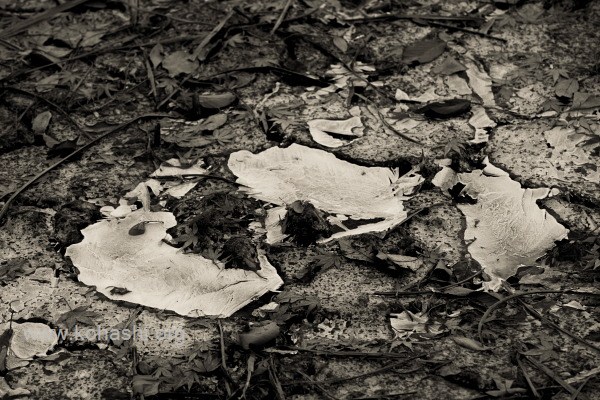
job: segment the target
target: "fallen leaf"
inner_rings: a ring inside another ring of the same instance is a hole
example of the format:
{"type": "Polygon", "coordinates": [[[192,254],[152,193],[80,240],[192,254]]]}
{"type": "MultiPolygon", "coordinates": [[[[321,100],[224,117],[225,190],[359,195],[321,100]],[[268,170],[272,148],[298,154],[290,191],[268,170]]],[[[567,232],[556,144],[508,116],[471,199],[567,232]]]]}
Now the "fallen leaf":
{"type": "Polygon", "coordinates": [[[432,72],[436,74],[443,75],[451,75],[466,70],[466,67],[454,58],[452,57],[446,57],[442,63],[432,68],[432,72]]]}
{"type": "Polygon", "coordinates": [[[199,95],[197,96],[197,100],[200,105],[205,108],[212,109],[224,108],[232,104],[236,100],[236,96],[231,93],[220,93],[222,94],[199,95]]]}
{"type": "Polygon", "coordinates": [[[7,260],[4,264],[0,264],[0,283],[4,283],[15,279],[21,276],[29,275],[36,270],[27,259],[23,258],[14,258],[16,259],[7,260]]]}
{"type": "Polygon", "coordinates": [[[171,77],[175,77],[181,74],[190,74],[194,72],[198,67],[198,61],[192,59],[192,55],[185,51],[177,51],[166,56],[162,61],[162,67],[166,69],[171,77]]]}
{"type": "Polygon", "coordinates": [[[572,98],[579,89],[579,83],[574,79],[562,79],[558,81],[555,87],[555,93],[557,97],[572,98]]]}
{"type": "Polygon", "coordinates": [[[132,381],[132,385],[133,393],[145,396],[152,396],[158,393],[159,383],[160,385],[160,380],[151,375],[134,375],[132,381]]]}
{"type": "Polygon", "coordinates": [[[271,321],[267,321],[266,323],[260,325],[256,325],[251,328],[249,332],[239,334],[239,339],[241,346],[245,349],[249,349],[250,347],[261,346],[269,342],[279,336],[280,332],[280,328],[275,322],[271,321]]]}
{"type": "Polygon", "coordinates": [[[58,342],[58,337],[54,329],[45,324],[29,322],[22,323],[8,322],[0,325],[0,331],[4,331],[0,338],[0,371],[5,370],[12,370],[26,365],[35,357],[41,357],[56,346],[58,342]]]}
{"type": "Polygon", "coordinates": [[[140,222],[129,229],[128,234],[132,236],[137,236],[142,235],[145,233],[146,229],[146,222],[140,222]]]}
{"type": "Polygon", "coordinates": [[[379,260],[388,261],[396,265],[401,268],[410,270],[414,272],[420,269],[423,265],[419,258],[410,256],[395,254],[390,254],[382,252],[378,252],[376,256],[379,260]]]}
{"type": "Polygon", "coordinates": [[[348,44],[344,38],[338,36],[334,36],[333,39],[333,44],[340,50],[344,53],[348,50],[348,44]]]}
{"type": "Polygon", "coordinates": [[[455,343],[462,347],[475,351],[486,351],[491,349],[489,348],[484,346],[479,342],[473,339],[468,338],[463,336],[453,336],[452,339],[455,343]]]}
{"type": "Polygon", "coordinates": [[[471,109],[471,101],[464,99],[451,99],[440,102],[436,102],[428,104],[416,110],[417,112],[421,113],[430,118],[444,119],[459,116],[467,112],[471,109]]]}
{"type": "Polygon", "coordinates": [[[355,138],[363,135],[363,125],[359,116],[355,116],[345,120],[338,120],[316,119],[308,122],[309,130],[312,137],[316,142],[324,146],[335,148],[348,144],[348,141],[338,139],[328,134],[332,133],[350,138],[355,138]]]}
{"type": "Polygon", "coordinates": [[[226,123],[228,118],[226,114],[215,114],[210,116],[205,120],[199,123],[194,128],[199,131],[213,131],[222,126],[226,123]]]}
{"type": "Polygon", "coordinates": [[[85,284],[95,286],[97,291],[112,299],[128,301],[150,307],[172,310],[179,314],[196,317],[203,316],[227,317],[267,291],[277,289],[283,282],[262,251],[257,252],[261,267],[258,272],[235,269],[226,269],[197,254],[185,254],[163,242],[167,230],[177,224],[173,213],[137,210],[119,220],[104,220],[89,226],[82,231],[85,240],[67,248],[66,254],[80,271],[79,280],[85,284]],[[163,222],[148,224],[144,235],[131,236],[127,233],[133,226],[145,221],[163,222]],[[116,296],[109,291],[115,287],[125,287],[131,292],[116,296]]]}
{"type": "Polygon", "coordinates": [[[429,318],[426,312],[416,314],[409,311],[403,311],[402,313],[390,315],[390,321],[392,328],[396,334],[396,338],[407,338],[414,335],[423,338],[431,338],[443,333],[443,330],[440,323],[432,323],[429,318]]]}
{"type": "Polygon", "coordinates": [[[207,118],[196,121],[175,120],[165,119],[160,122],[161,138],[166,142],[171,143],[175,143],[180,146],[188,148],[193,147],[201,147],[216,143],[216,138],[212,135],[205,134],[222,127],[227,121],[227,114],[214,114],[207,118]]]}
{"type": "Polygon", "coordinates": [[[52,113],[50,111],[46,111],[39,114],[33,119],[32,124],[32,129],[36,135],[43,135],[46,131],[52,117],[52,113]]]}
{"type": "Polygon", "coordinates": [[[98,317],[98,313],[91,311],[87,311],[90,305],[83,305],[69,311],[61,315],[57,321],[57,325],[66,327],[70,332],[74,328],[79,324],[90,326],[94,326],[95,322],[93,318],[98,317]]]}
{"type": "Polygon", "coordinates": [[[155,68],[156,68],[162,63],[164,56],[164,50],[163,46],[159,43],[158,42],[151,50],[149,56],[151,62],[154,67],[155,68]]]}
{"type": "Polygon", "coordinates": [[[484,71],[480,70],[474,62],[469,60],[466,64],[467,68],[466,74],[469,80],[469,85],[478,97],[483,101],[483,105],[492,107],[496,105],[494,95],[492,91],[492,80],[488,74],[484,71]]]}
{"type": "Polygon", "coordinates": [[[402,61],[406,64],[410,65],[427,63],[432,61],[439,57],[446,50],[446,42],[436,38],[434,39],[423,39],[413,43],[405,48],[402,57],[402,61]]]}
{"type": "Polygon", "coordinates": [[[556,170],[565,173],[574,173],[582,177],[586,180],[596,184],[600,183],[600,168],[594,167],[585,167],[593,162],[593,152],[596,147],[593,142],[589,142],[590,136],[578,133],[571,127],[557,126],[544,132],[543,135],[551,149],[551,157],[546,160],[555,166],[556,170]]]}

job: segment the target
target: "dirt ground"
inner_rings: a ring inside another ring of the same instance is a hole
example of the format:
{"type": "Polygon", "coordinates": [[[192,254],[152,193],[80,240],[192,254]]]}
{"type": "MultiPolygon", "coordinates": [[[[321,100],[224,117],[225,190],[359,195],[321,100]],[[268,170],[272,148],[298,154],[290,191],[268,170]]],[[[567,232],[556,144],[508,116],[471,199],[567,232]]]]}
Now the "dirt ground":
{"type": "Polygon", "coordinates": [[[600,256],[600,2],[580,0],[418,1],[377,0],[181,1],[169,0],[63,1],[22,0],[0,2],[0,314],[0,398],[63,399],[485,399],[489,398],[598,399],[600,391],[600,293],[598,289],[600,256]],[[231,279],[223,288],[196,290],[222,279],[231,279]],[[337,239],[355,226],[368,232],[337,239]],[[222,300],[226,290],[237,304],[222,300]],[[140,333],[123,337],[125,328],[140,333]],[[243,298],[242,284],[252,293],[243,298]],[[162,176],[154,171],[175,168],[162,176]],[[386,227],[367,229],[372,222],[386,227]]]}

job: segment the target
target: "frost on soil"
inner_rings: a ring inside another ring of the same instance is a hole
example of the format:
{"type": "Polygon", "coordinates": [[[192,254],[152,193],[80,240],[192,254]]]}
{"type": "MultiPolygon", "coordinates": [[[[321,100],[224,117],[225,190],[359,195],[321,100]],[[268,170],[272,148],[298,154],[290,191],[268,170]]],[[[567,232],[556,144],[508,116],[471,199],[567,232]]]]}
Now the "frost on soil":
{"type": "Polygon", "coordinates": [[[122,219],[103,220],[82,230],[85,240],[68,248],[66,254],[80,271],[79,280],[88,285],[94,285],[99,292],[114,300],[121,300],[156,308],[172,310],[179,314],[196,317],[201,316],[227,317],[256,298],[270,290],[275,290],[283,283],[276,271],[263,254],[259,254],[261,269],[256,272],[239,269],[225,269],[208,259],[196,254],[186,254],[163,242],[167,229],[177,224],[173,213],[136,210],[122,219]],[[131,235],[130,230],[133,226],[146,222],[144,234],[131,235]]]}
{"type": "Polygon", "coordinates": [[[488,289],[496,290],[502,280],[514,275],[520,266],[534,265],[537,259],[545,254],[557,241],[567,238],[568,230],[537,205],[536,201],[546,197],[552,192],[547,188],[523,189],[519,183],[512,180],[506,172],[494,166],[486,160],[484,169],[465,173],[456,173],[446,166],[434,178],[433,183],[445,191],[460,183],[464,185],[460,195],[473,199],[475,204],[458,203],[458,207],[465,216],[467,225],[464,235],[465,242],[470,243],[468,249],[473,258],[479,262],[484,270],[493,280],[487,284],[488,289]]]}

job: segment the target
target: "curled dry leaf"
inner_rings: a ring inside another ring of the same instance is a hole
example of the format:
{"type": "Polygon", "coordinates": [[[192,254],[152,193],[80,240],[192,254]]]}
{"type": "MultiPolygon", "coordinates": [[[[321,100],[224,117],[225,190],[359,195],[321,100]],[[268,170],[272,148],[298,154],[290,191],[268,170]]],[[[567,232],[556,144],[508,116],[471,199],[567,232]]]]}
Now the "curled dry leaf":
{"type": "Polygon", "coordinates": [[[466,218],[467,225],[464,235],[465,241],[471,242],[468,249],[473,258],[479,262],[484,270],[493,280],[486,285],[488,289],[497,290],[502,280],[514,275],[520,266],[531,265],[558,241],[567,237],[568,230],[537,205],[536,201],[546,197],[551,193],[548,188],[523,189],[519,183],[512,180],[506,172],[494,166],[486,159],[484,169],[458,174],[448,167],[444,167],[434,178],[433,183],[446,191],[459,183],[465,185],[461,193],[475,200],[475,204],[458,204],[459,208],[466,218]]]}
{"type": "Polygon", "coordinates": [[[197,95],[197,100],[200,105],[205,108],[212,109],[224,108],[232,104],[236,100],[236,96],[231,93],[222,93],[220,94],[197,95]]]}
{"type": "Polygon", "coordinates": [[[308,122],[309,130],[312,137],[316,142],[324,146],[335,148],[336,147],[340,147],[348,143],[347,141],[336,138],[329,135],[331,133],[347,137],[348,139],[363,136],[363,125],[359,116],[355,116],[345,120],[338,120],[316,119],[308,122]]]}
{"type": "Polygon", "coordinates": [[[185,254],[163,242],[167,229],[177,225],[173,213],[136,210],[120,220],[104,220],[83,229],[84,241],[68,248],[66,254],[80,271],[79,280],[85,284],[96,286],[96,290],[111,299],[122,300],[155,308],[171,310],[182,315],[227,317],[256,298],[270,290],[276,290],[283,282],[261,251],[258,256],[262,268],[257,272],[238,269],[223,269],[212,261],[196,254],[185,254]],[[147,224],[145,234],[137,236],[128,235],[133,226],[146,221],[163,222],[147,224]],[[131,292],[115,295],[110,291],[115,287],[125,287],[131,292]]]}
{"type": "Polygon", "coordinates": [[[421,113],[430,118],[444,119],[459,116],[467,112],[471,109],[471,101],[464,99],[452,99],[443,101],[430,103],[418,109],[417,112],[421,113]]]}
{"type": "Polygon", "coordinates": [[[422,39],[406,47],[403,52],[402,61],[406,64],[422,64],[430,62],[442,55],[446,48],[446,42],[436,38],[434,39],[422,39]]]}

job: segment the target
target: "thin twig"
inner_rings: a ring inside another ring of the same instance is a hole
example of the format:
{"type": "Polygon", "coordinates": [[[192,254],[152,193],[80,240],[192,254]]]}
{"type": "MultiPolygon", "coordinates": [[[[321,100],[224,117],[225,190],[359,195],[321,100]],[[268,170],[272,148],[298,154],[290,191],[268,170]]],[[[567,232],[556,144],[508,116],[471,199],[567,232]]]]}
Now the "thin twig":
{"type": "Polygon", "coordinates": [[[234,185],[238,187],[242,185],[234,181],[224,177],[216,175],[208,174],[196,173],[198,174],[192,174],[170,175],[163,175],[154,179],[158,179],[181,178],[188,178],[197,177],[205,179],[213,179],[218,180],[234,185]]]}
{"type": "Polygon", "coordinates": [[[358,23],[367,23],[379,20],[403,20],[401,19],[410,20],[417,19],[429,21],[433,20],[452,21],[463,21],[482,22],[482,17],[464,16],[447,16],[435,15],[427,14],[429,15],[407,14],[381,14],[379,15],[368,15],[363,18],[350,18],[344,19],[345,22],[358,23]]]}
{"type": "Polygon", "coordinates": [[[55,163],[45,169],[36,175],[14,192],[10,198],[6,202],[0,211],[0,227],[3,223],[2,220],[8,211],[11,205],[16,198],[30,186],[46,174],[62,164],[80,154],[105,138],[127,127],[140,120],[151,118],[158,118],[171,116],[167,114],[145,114],[140,116],[135,117],[128,121],[123,123],[99,136],[55,163]]]}
{"type": "Polygon", "coordinates": [[[271,35],[273,35],[282,23],[291,5],[293,0],[287,0],[282,11],[277,20],[275,24],[270,32],[271,35]]]}
{"type": "Polygon", "coordinates": [[[567,382],[561,378],[549,368],[532,357],[524,355],[525,358],[532,364],[551,378],[560,385],[571,394],[577,393],[577,390],[567,382]]]}
{"type": "Polygon", "coordinates": [[[42,96],[24,89],[12,86],[4,86],[0,90],[9,90],[15,92],[32,97],[45,103],[53,109],[59,113],[74,127],[79,130],[83,130],[76,121],[74,121],[70,114],[57,104],[49,100],[42,96]]]}
{"type": "Polygon", "coordinates": [[[337,397],[336,397],[320,385],[320,383],[301,371],[297,370],[298,373],[305,378],[306,382],[310,384],[316,388],[328,398],[331,400],[338,400],[337,397]]]}
{"type": "Polygon", "coordinates": [[[586,378],[584,382],[578,387],[576,392],[572,394],[570,400],[576,400],[579,396],[583,388],[591,378],[591,375],[590,377],[586,378]]]}
{"type": "Polygon", "coordinates": [[[277,375],[277,371],[276,370],[272,355],[269,358],[269,364],[268,368],[269,372],[269,378],[274,389],[276,394],[277,400],[285,400],[285,394],[282,387],[281,383],[277,375]]]}
{"type": "Polygon", "coordinates": [[[398,358],[405,359],[407,355],[403,353],[373,352],[349,351],[331,351],[314,349],[291,346],[286,348],[286,349],[310,353],[318,355],[322,355],[340,357],[350,357],[373,358],[398,358]]]}
{"type": "Polygon", "coordinates": [[[347,399],[351,400],[371,400],[392,399],[396,399],[400,397],[411,395],[411,396],[415,395],[418,391],[411,391],[407,392],[400,392],[384,394],[379,395],[369,396],[353,397],[347,399]]]}
{"type": "Polygon", "coordinates": [[[566,335],[578,342],[600,353],[600,347],[597,346],[589,342],[584,339],[579,337],[573,333],[561,327],[552,321],[542,315],[536,310],[532,307],[525,303],[524,303],[522,299],[517,299],[525,308],[530,314],[541,321],[541,322],[546,324],[566,335]]]}
{"type": "Polygon", "coordinates": [[[539,398],[541,397],[539,393],[537,391],[529,375],[525,369],[522,362],[521,362],[519,354],[518,356],[517,354],[516,359],[517,363],[523,375],[530,390],[532,394],[535,398],[539,398]]]}
{"type": "MultiPolygon", "coordinates": [[[[384,126],[402,138],[416,144],[422,145],[422,143],[400,132],[390,125],[385,119],[385,118],[375,106],[374,109],[377,113],[377,117],[381,122],[384,126]]],[[[374,102],[366,97],[360,94],[356,93],[355,95],[358,97],[371,104],[374,104],[374,102]]]]}
{"type": "Polygon", "coordinates": [[[23,31],[32,26],[54,17],[58,14],[73,8],[88,1],[89,0],[72,0],[31,17],[1,31],[0,32],[0,38],[4,39],[8,37],[13,36],[23,31]]]}
{"type": "Polygon", "coordinates": [[[491,39],[492,39],[506,43],[507,41],[506,39],[479,31],[467,28],[463,28],[443,23],[427,21],[429,25],[441,27],[448,29],[456,30],[467,33],[473,34],[491,39]]]}
{"type": "Polygon", "coordinates": [[[478,324],[478,335],[481,342],[482,340],[482,329],[488,318],[495,309],[507,302],[513,299],[518,298],[524,296],[544,294],[571,294],[587,296],[600,296],[600,293],[585,292],[569,290],[543,290],[539,291],[534,291],[524,292],[513,294],[502,299],[493,304],[486,311],[481,318],[478,324]]]}

